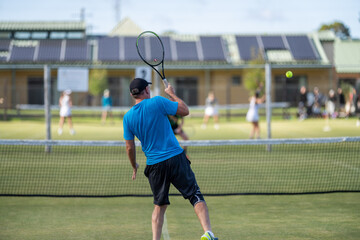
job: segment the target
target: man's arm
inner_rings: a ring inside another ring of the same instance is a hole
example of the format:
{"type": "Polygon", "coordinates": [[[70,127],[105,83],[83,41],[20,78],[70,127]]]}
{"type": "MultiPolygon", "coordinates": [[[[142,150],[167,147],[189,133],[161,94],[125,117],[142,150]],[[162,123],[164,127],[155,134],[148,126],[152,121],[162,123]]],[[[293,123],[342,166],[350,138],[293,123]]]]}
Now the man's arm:
{"type": "Polygon", "coordinates": [[[133,140],[125,140],[126,144],[126,149],[128,157],[133,168],[133,171],[132,180],[135,180],[136,178],[137,170],[139,166],[136,161],[136,154],[135,141],[133,140]]]}
{"type": "Polygon", "coordinates": [[[189,110],[188,107],[185,102],[178,97],[177,97],[171,84],[168,84],[168,86],[165,90],[165,91],[169,96],[171,101],[177,102],[178,104],[178,108],[176,114],[182,116],[187,116],[189,114],[189,110]]]}

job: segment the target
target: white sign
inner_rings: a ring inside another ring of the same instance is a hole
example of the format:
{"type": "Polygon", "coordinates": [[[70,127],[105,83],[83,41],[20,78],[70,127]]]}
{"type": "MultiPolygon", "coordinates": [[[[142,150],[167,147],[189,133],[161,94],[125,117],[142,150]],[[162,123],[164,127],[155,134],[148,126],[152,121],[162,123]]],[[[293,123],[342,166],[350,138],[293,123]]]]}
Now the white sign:
{"type": "Polygon", "coordinates": [[[89,70],[86,68],[58,68],[57,87],[58,91],[63,91],[69,89],[73,91],[74,92],[87,92],[88,90],[88,84],[89,70]]]}
{"type": "Polygon", "coordinates": [[[149,82],[152,82],[152,68],[150,67],[137,67],[135,71],[135,78],[142,78],[149,82]]]}

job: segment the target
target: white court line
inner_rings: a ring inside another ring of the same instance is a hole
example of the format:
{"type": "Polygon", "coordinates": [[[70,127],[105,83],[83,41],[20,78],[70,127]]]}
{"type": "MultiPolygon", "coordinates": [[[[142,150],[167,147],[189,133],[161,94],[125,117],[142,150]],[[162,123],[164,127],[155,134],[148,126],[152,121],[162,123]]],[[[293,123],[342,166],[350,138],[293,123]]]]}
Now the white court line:
{"type": "Polygon", "coordinates": [[[166,212],[164,215],[164,220],[162,232],[163,238],[165,240],[170,240],[169,232],[168,231],[167,223],[166,212]]]}

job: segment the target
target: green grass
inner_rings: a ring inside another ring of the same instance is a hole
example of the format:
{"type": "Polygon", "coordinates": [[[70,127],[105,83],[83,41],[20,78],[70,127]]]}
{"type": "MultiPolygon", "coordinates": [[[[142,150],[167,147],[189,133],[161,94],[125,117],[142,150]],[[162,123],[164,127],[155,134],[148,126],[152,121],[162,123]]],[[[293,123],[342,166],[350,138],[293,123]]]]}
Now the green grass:
{"type": "MultiPolygon", "coordinates": [[[[360,195],[356,193],[339,193],[335,194],[282,196],[246,196],[206,197],[214,231],[220,239],[242,239],[247,240],[280,239],[295,240],[320,239],[337,240],[342,239],[353,240],[358,239],[360,232],[360,195]]],[[[129,239],[134,240],[151,239],[151,224],[152,202],[151,198],[108,198],[104,199],[52,198],[20,198],[9,197],[0,199],[0,239],[9,240],[44,240],[53,239],[62,240],[129,239]]],[[[203,232],[190,204],[180,197],[170,197],[171,204],[168,209],[167,214],[168,231],[172,240],[199,239],[203,232]]]]}
{"type": "MultiPolygon", "coordinates": [[[[360,239],[360,193],[333,193],[327,194],[264,196],[263,195],[206,197],[214,231],[220,239],[324,239],[328,240],[349,239],[360,239]]],[[[151,227],[152,197],[88,198],[9,197],[0,197],[0,239],[9,240],[23,240],[102,239],[110,240],[115,239],[151,239],[151,227]]],[[[312,151],[288,149],[295,157],[288,159],[285,154],[278,155],[275,148],[271,156],[267,156],[265,151],[254,153],[245,151],[241,153],[242,165],[225,165],[225,172],[217,173],[232,179],[238,178],[238,185],[221,183],[220,188],[228,189],[245,187],[253,184],[261,189],[283,181],[293,190],[302,186],[311,187],[328,183],[337,185],[339,181],[336,177],[349,174],[353,175],[351,183],[358,187],[359,182],[359,161],[356,155],[359,151],[356,146],[349,149],[341,147],[326,149],[325,158],[305,160],[314,155],[312,151]],[[284,176],[277,179],[261,177],[262,170],[284,176]],[[318,174],[323,175],[322,182],[316,182],[311,178],[318,174]],[[331,166],[336,175],[328,175],[325,166],[331,166]],[[277,162],[276,169],[268,169],[266,164],[277,162]],[[333,153],[345,154],[334,158],[333,153]],[[292,165],[298,163],[300,158],[303,165],[292,165]],[[310,170],[313,174],[303,175],[310,170]]],[[[100,164],[106,167],[99,171],[96,153],[86,158],[87,164],[72,158],[85,153],[68,151],[64,162],[60,163],[53,159],[51,166],[43,158],[38,165],[32,163],[33,171],[28,171],[26,164],[18,179],[29,183],[34,179],[50,183],[48,177],[57,173],[75,175],[84,185],[97,185],[80,172],[72,172],[71,163],[77,165],[75,169],[82,169],[100,177],[104,176],[111,185],[109,191],[121,187],[145,189],[148,185],[143,175],[144,159],[139,153],[142,168],[136,181],[131,181],[131,168],[123,152],[113,152],[100,164]],[[120,168],[112,167],[117,155],[121,155],[124,161],[120,168]]],[[[321,119],[309,119],[301,122],[295,119],[285,120],[276,118],[272,124],[272,138],[291,138],[360,136],[360,128],[355,128],[356,118],[330,120],[331,132],[323,132],[325,121],[321,119]]],[[[166,213],[169,233],[172,240],[199,239],[203,231],[189,203],[181,197],[171,196],[171,205],[166,213]]],[[[65,124],[63,136],[58,136],[56,132],[58,119],[54,118],[52,124],[52,139],[97,140],[123,140],[121,120],[117,118],[114,124],[101,125],[99,118],[74,118],[75,136],[69,135],[65,124]]],[[[192,139],[247,139],[251,126],[241,117],[235,117],[228,121],[222,117],[219,130],[214,130],[211,120],[207,130],[200,129],[201,118],[187,118],[186,123],[192,139]]],[[[0,139],[45,139],[45,123],[40,119],[23,120],[15,119],[0,123],[0,139]]],[[[202,181],[203,169],[210,165],[206,160],[217,155],[225,157],[226,149],[209,149],[206,154],[189,149],[193,168],[198,177],[199,185],[206,191],[211,190],[212,182],[202,181]]],[[[39,159],[35,151],[19,157],[15,157],[17,149],[13,148],[14,156],[8,155],[4,158],[4,151],[0,150],[0,160],[9,159],[0,167],[0,191],[4,190],[3,182],[12,167],[26,159],[39,159]]],[[[261,122],[262,136],[266,139],[266,122],[261,122]]],[[[44,184],[43,189],[52,189],[51,185],[44,184]]],[[[15,184],[24,185],[24,182],[11,181],[15,184]]],[[[229,158],[228,163],[237,160],[229,158]]],[[[18,166],[11,169],[18,171],[18,166]]]]}
{"type": "MultiPolygon", "coordinates": [[[[293,118],[289,120],[275,119],[272,123],[272,138],[301,138],[326,137],[349,136],[360,136],[360,128],[356,126],[356,118],[342,119],[333,119],[328,122],[332,131],[326,132],[322,131],[325,125],[325,119],[309,119],[302,121],[293,118]]],[[[52,139],[57,140],[110,140],[114,141],[123,140],[122,121],[119,117],[115,118],[114,124],[108,123],[102,126],[99,118],[92,118],[88,117],[82,118],[74,118],[73,121],[76,132],[76,136],[70,136],[67,125],[65,122],[63,135],[58,136],[57,132],[58,124],[58,118],[53,118],[52,121],[51,131],[52,139]]],[[[228,121],[225,117],[220,119],[220,130],[214,130],[213,119],[210,119],[207,129],[201,129],[202,118],[186,118],[184,128],[189,134],[191,140],[226,139],[248,139],[251,128],[250,123],[246,122],[243,117],[233,117],[228,121]]],[[[0,125],[0,139],[44,139],[46,135],[45,132],[45,124],[43,119],[39,118],[35,120],[29,120],[14,119],[11,121],[3,121],[0,125]]],[[[267,138],[267,126],[264,116],[260,122],[261,134],[262,138],[267,138]]]]}

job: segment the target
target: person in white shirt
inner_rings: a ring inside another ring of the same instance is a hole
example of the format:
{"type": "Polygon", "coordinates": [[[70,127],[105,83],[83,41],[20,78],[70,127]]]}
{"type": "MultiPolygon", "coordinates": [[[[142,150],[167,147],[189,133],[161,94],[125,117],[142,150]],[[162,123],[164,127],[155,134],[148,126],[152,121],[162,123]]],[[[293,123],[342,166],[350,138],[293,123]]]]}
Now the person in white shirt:
{"type": "Polygon", "coordinates": [[[261,98],[259,92],[256,92],[256,94],[250,98],[250,102],[249,109],[246,116],[246,120],[252,124],[252,129],[250,133],[250,139],[253,139],[255,135],[259,140],[260,136],[260,127],[258,121],[259,121],[258,104],[259,104],[263,103],[265,99],[265,95],[264,94],[261,98]]]}
{"type": "Polygon", "coordinates": [[[63,125],[66,117],[70,130],[70,134],[73,135],[75,134],[75,130],[73,129],[72,116],[71,110],[72,104],[71,94],[71,90],[65,90],[59,99],[60,112],[60,116],[58,132],[59,135],[62,135],[63,131],[63,125]]]}

